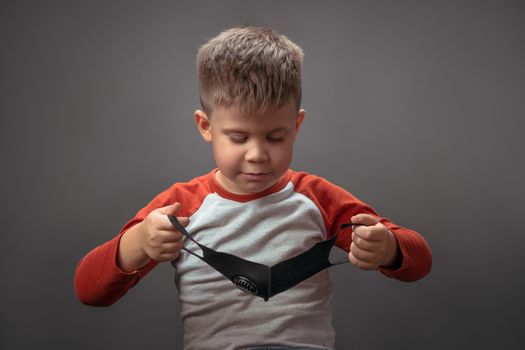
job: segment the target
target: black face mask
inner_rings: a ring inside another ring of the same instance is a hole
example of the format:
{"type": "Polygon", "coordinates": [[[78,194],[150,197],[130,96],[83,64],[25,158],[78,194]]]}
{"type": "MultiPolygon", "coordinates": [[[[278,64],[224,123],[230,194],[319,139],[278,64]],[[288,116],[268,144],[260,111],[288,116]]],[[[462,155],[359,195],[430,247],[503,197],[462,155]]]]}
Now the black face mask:
{"type": "MultiPolygon", "coordinates": [[[[330,252],[337,239],[338,234],[325,241],[318,242],[308,250],[296,256],[281,262],[271,267],[266,265],[246,260],[234,255],[214,250],[196,242],[174,216],[167,216],[177,230],[200,247],[203,253],[202,257],[190,251],[183,246],[182,249],[202,260],[227,278],[242,291],[263,298],[266,302],[271,297],[287,290],[328,267],[348,262],[348,260],[333,263],[329,261],[330,252]]],[[[357,224],[342,224],[340,230],[353,225],[357,224]]]]}

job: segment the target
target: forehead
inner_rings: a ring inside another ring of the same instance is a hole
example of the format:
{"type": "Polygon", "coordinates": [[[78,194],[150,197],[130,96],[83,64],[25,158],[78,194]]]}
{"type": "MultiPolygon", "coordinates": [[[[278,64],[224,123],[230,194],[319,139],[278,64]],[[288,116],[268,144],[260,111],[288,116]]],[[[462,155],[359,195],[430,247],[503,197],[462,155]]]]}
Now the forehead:
{"type": "Polygon", "coordinates": [[[241,129],[245,128],[258,129],[263,129],[288,128],[294,124],[297,114],[295,104],[291,103],[281,107],[268,109],[263,111],[245,111],[235,106],[228,107],[220,106],[214,108],[211,119],[211,123],[223,128],[236,128],[241,129]]]}

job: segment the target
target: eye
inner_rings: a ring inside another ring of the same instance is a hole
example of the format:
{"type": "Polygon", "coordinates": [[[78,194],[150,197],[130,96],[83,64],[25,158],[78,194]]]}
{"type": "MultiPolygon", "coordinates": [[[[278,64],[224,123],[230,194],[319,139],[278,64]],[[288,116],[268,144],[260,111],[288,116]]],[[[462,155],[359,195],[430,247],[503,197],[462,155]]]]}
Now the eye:
{"type": "Polygon", "coordinates": [[[283,141],[285,137],[283,136],[268,136],[267,139],[270,142],[274,143],[278,143],[283,141]]]}
{"type": "Polygon", "coordinates": [[[229,138],[232,143],[240,144],[245,142],[247,138],[243,136],[240,136],[230,135],[229,138]]]}

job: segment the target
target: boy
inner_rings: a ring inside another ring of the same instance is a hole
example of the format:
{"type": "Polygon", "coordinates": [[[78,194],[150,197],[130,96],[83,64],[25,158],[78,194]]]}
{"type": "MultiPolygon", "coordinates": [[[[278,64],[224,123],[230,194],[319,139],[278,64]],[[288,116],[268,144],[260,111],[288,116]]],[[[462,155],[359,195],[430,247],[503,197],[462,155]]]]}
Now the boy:
{"type": "Polygon", "coordinates": [[[376,214],[374,210],[346,191],[317,176],[289,169],[292,158],[293,145],[305,116],[304,110],[300,109],[302,50],[286,37],[266,28],[248,27],[227,30],[200,47],[197,58],[202,109],[195,112],[196,124],[205,142],[211,144],[217,168],[186,183],[176,183],[156,197],[127,223],[117,237],[91,251],[78,265],[75,278],[76,293],[82,302],[92,305],[110,305],[122,296],[160,262],[171,261],[175,268],[183,321],[185,349],[241,349],[273,346],[315,349],[334,349],[335,333],[331,323],[331,283],[326,269],[274,297],[268,302],[238,290],[223,276],[192,253],[201,253],[201,248],[182,235],[168,218],[175,215],[197,243],[269,266],[300,254],[314,245],[339,233],[336,244],[347,252],[351,263],[364,270],[378,270],[387,276],[406,281],[416,280],[426,275],[431,268],[431,252],[426,242],[418,233],[398,226],[376,214]],[[340,229],[343,223],[353,223],[352,229],[340,229]]]}

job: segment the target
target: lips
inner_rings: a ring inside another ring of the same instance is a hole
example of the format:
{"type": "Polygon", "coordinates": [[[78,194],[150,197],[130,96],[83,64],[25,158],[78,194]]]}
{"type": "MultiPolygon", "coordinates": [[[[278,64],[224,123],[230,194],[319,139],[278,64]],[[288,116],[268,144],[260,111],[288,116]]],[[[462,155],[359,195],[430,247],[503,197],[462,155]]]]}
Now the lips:
{"type": "Polygon", "coordinates": [[[271,173],[270,171],[243,171],[244,174],[251,175],[260,176],[267,175],[271,173]]]}
{"type": "Polygon", "coordinates": [[[260,180],[265,178],[271,174],[271,172],[243,172],[243,174],[247,179],[254,180],[260,180]]]}

